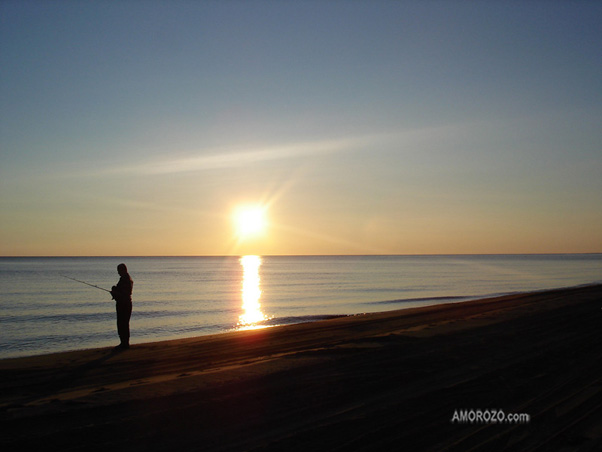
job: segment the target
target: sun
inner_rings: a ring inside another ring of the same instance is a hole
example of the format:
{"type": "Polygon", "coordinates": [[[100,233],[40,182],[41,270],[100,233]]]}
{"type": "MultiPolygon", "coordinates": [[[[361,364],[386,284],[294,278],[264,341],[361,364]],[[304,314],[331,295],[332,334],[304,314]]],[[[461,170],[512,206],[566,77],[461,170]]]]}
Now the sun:
{"type": "Polygon", "coordinates": [[[266,221],[265,208],[261,206],[241,206],[235,209],[233,217],[237,235],[241,238],[248,238],[261,235],[265,232],[267,223],[266,221]]]}

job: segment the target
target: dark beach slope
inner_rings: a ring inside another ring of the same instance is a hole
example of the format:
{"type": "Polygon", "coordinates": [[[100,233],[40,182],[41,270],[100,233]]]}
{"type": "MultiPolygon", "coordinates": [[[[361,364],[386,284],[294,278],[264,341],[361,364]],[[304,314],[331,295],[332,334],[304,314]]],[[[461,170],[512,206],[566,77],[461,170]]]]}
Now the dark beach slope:
{"type": "Polygon", "coordinates": [[[108,348],[0,361],[2,450],[78,450],[177,451],[268,450],[272,451],[474,450],[599,450],[602,446],[602,285],[596,285],[385,313],[341,318],[315,323],[139,345],[119,354],[108,348]],[[530,414],[530,422],[502,423],[451,422],[456,412],[465,409],[530,414]]]}

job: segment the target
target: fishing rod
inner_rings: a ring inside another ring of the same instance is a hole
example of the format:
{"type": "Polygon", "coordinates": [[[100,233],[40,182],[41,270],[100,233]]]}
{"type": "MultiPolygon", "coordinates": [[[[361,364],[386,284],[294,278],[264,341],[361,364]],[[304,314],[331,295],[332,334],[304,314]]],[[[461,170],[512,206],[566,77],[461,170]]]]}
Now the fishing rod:
{"type": "Polygon", "coordinates": [[[92,287],[111,293],[111,291],[93,284],[70,277],[63,275],[59,275],[66,278],[80,283],[85,284],[92,287]]]}

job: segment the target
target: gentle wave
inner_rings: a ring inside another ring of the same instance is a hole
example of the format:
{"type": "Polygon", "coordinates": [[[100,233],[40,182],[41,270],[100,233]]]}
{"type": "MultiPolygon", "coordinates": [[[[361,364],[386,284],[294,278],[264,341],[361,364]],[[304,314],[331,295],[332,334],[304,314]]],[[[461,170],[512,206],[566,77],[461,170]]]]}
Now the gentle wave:
{"type": "Polygon", "coordinates": [[[99,313],[69,313],[53,315],[49,314],[33,315],[35,314],[10,315],[2,316],[2,322],[9,322],[14,324],[38,322],[59,322],[63,321],[76,322],[89,322],[114,317],[114,313],[110,312],[103,312],[99,313]]]}
{"type": "Polygon", "coordinates": [[[376,305],[383,305],[400,304],[414,302],[427,302],[458,301],[467,301],[473,299],[484,298],[480,296],[442,296],[440,297],[423,297],[400,299],[392,300],[376,301],[370,302],[367,304],[376,305]]]}
{"type": "Polygon", "coordinates": [[[271,327],[291,325],[305,323],[310,323],[325,320],[327,320],[344,317],[348,317],[350,315],[305,315],[303,316],[292,316],[274,317],[250,324],[238,324],[227,330],[228,331],[237,331],[249,329],[258,329],[271,327]]]}
{"type": "Polygon", "coordinates": [[[258,323],[258,325],[272,326],[293,324],[313,322],[322,320],[326,320],[343,317],[346,317],[346,315],[307,315],[303,316],[294,316],[278,317],[269,319],[258,323]]]}

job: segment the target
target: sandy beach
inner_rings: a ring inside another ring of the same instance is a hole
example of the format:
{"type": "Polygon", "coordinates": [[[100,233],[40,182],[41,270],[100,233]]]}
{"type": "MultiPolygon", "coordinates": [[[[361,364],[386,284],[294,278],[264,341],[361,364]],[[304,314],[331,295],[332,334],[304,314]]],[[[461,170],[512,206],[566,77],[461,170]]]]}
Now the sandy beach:
{"type": "Polygon", "coordinates": [[[2,444],[5,450],[109,450],[146,451],[201,450],[205,451],[296,450],[361,451],[384,450],[599,450],[602,445],[602,348],[600,344],[600,325],[602,321],[602,285],[596,285],[381,313],[339,318],[327,321],[136,345],[128,350],[96,349],[0,361],[2,444]],[[500,420],[508,414],[528,414],[509,423],[500,420]]]}

